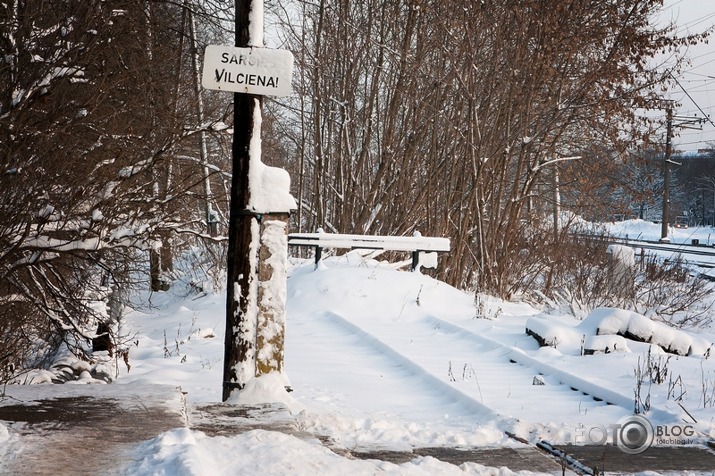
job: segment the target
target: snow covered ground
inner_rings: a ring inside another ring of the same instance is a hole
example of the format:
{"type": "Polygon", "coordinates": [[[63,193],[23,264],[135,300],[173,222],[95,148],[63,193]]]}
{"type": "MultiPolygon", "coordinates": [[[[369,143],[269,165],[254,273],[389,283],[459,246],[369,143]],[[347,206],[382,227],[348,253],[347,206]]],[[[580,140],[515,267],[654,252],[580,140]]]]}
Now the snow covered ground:
{"type": "MultiPolygon", "coordinates": [[[[661,238],[661,224],[637,219],[606,223],[599,224],[613,235],[634,240],[640,240],[659,241],[661,238]]],[[[709,227],[695,227],[681,228],[669,227],[668,237],[671,243],[678,244],[690,244],[693,239],[697,239],[702,245],[711,246],[715,245],[715,228],[709,227]]]]}
{"type": "MultiPolygon", "coordinates": [[[[294,392],[277,391],[270,378],[257,380],[257,386],[244,394],[246,401],[274,400],[286,405],[300,433],[315,435],[312,439],[261,429],[234,436],[211,436],[184,427],[166,432],[136,447],[129,474],[226,474],[513,474],[507,468],[495,469],[471,463],[456,466],[425,456],[400,465],[376,460],[351,460],[338,455],[325,446],[353,451],[400,450],[423,447],[499,447],[519,445],[507,432],[534,443],[545,440],[555,444],[587,444],[611,436],[615,424],[632,415],[638,372],[666,374],[661,383],[646,382],[641,385],[641,400],[651,408],[644,414],[655,428],[691,428],[688,444],[702,444],[715,437],[715,358],[709,358],[709,345],[715,341],[713,328],[694,332],[667,330],[640,316],[613,309],[599,309],[581,322],[567,315],[549,314],[523,303],[508,303],[483,295],[479,314],[473,296],[422,274],[395,270],[388,264],[352,254],[325,260],[317,271],[310,262],[295,263],[288,280],[288,316],[285,369],[294,392]],[[630,329],[641,334],[650,333],[653,341],[682,348],[685,355],[666,354],[660,346],[629,340],[616,333],[630,329]],[[541,347],[525,330],[529,327],[550,338],[551,346],[541,347]],[[582,356],[584,347],[604,350],[582,356]]],[[[118,361],[116,385],[164,384],[182,388],[191,408],[221,401],[225,294],[199,294],[180,280],[169,292],[136,296],[136,307],[125,318],[123,330],[130,345],[129,369],[118,361]]],[[[22,438],[0,422],[0,454],[22,446],[22,438]]],[[[643,235],[660,226],[636,223],[643,235]]],[[[50,385],[36,386],[39,399],[50,385]]]]}

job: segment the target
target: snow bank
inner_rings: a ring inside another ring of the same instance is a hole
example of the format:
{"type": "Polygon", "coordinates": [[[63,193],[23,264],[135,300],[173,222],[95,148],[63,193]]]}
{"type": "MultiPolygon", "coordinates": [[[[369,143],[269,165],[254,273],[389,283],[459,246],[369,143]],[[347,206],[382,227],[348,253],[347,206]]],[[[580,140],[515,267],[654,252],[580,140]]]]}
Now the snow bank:
{"type": "Polygon", "coordinates": [[[579,327],[587,333],[594,333],[598,335],[619,335],[629,339],[658,345],[668,352],[684,356],[703,356],[712,345],[708,340],[685,331],[673,328],[663,323],[654,321],[642,315],[635,312],[612,308],[597,308],[586,317],[579,327]]]}
{"type": "Polygon", "coordinates": [[[249,380],[240,392],[232,392],[231,397],[225,402],[228,404],[247,404],[280,403],[285,404],[290,410],[299,410],[303,407],[291,397],[285,388],[289,386],[287,378],[283,373],[277,372],[272,372],[249,380]]]}
{"type": "Polygon", "coordinates": [[[542,346],[559,347],[559,344],[570,343],[579,343],[582,337],[577,328],[563,324],[552,319],[540,317],[530,317],[526,322],[526,333],[536,338],[542,346]]]}
{"type": "Polygon", "coordinates": [[[586,355],[590,355],[598,353],[631,352],[628,347],[626,339],[618,335],[598,335],[594,336],[590,336],[585,339],[584,346],[584,352],[586,355]]]}
{"type": "Polygon", "coordinates": [[[380,315],[388,319],[419,320],[422,315],[441,315],[445,310],[445,303],[449,303],[448,307],[452,315],[471,319],[477,314],[473,296],[425,275],[393,269],[390,264],[363,256],[360,250],[354,250],[343,255],[322,259],[316,273],[310,260],[306,265],[293,268],[289,274],[288,283],[288,324],[292,312],[298,311],[311,313],[322,312],[327,309],[338,315],[380,315]]]}
{"type": "Polygon", "coordinates": [[[579,347],[581,339],[585,338],[583,349],[589,353],[630,352],[626,340],[642,342],[657,345],[667,352],[683,356],[704,356],[714,344],[704,338],[650,319],[636,312],[613,308],[596,308],[582,322],[575,326],[565,324],[553,318],[531,317],[526,321],[526,333],[536,339],[541,346],[556,347],[563,351],[579,347]]]}
{"type": "Polygon", "coordinates": [[[409,462],[400,465],[378,460],[355,460],[341,456],[325,447],[317,439],[303,440],[291,435],[265,430],[254,430],[232,437],[209,437],[201,432],[193,432],[187,429],[177,429],[165,433],[142,445],[137,461],[129,469],[128,474],[143,475],[169,474],[174,475],[240,475],[246,474],[312,476],[316,474],[330,476],[383,474],[388,475],[460,475],[469,474],[503,476],[517,474],[505,468],[495,469],[472,463],[466,463],[458,467],[431,457],[418,457],[409,462]]]}
{"type": "Polygon", "coordinates": [[[622,245],[612,244],[607,247],[607,252],[615,261],[624,265],[628,267],[635,267],[635,256],[634,249],[628,246],[622,245]]]}
{"type": "MultiPolygon", "coordinates": [[[[499,428],[494,420],[471,428],[467,433],[461,428],[448,428],[416,418],[411,421],[400,421],[392,416],[384,418],[330,413],[317,414],[304,411],[297,415],[297,424],[302,430],[318,435],[329,435],[330,441],[343,448],[363,451],[382,450],[410,451],[414,448],[423,447],[455,447],[510,446],[515,442],[506,438],[503,428],[499,428]]],[[[445,414],[444,423],[448,422],[451,418],[445,414]]],[[[461,417],[455,417],[455,421],[461,417]]]]}
{"type": "Polygon", "coordinates": [[[634,312],[620,309],[610,308],[596,308],[585,318],[579,326],[581,329],[590,334],[604,335],[621,334],[625,333],[628,328],[628,324],[632,316],[638,314],[634,312]]]}
{"type": "Polygon", "coordinates": [[[31,369],[25,376],[24,381],[30,384],[35,384],[52,383],[52,379],[54,378],[55,374],[47,370],[41,369],[31,369]]]}

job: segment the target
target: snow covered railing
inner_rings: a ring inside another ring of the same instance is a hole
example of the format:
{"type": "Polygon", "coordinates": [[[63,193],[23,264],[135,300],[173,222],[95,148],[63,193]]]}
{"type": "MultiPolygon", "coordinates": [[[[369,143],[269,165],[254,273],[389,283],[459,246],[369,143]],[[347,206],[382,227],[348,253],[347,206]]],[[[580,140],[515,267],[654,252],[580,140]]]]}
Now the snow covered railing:
{"type": "Polygon", "coordinates": [[[437,264],[436,253],[441,252],[450,252],[450,242],[449,238],[431,237],[423,237],[417,232],[412,236],[383,236],[371,235],[337,234],[320,232],[316,233],[292,233],[288,235],[288,245],[313,247],[315,251],[315,263],[317,267],[322,255],[323,248],[346,249],[361,249],[412,252],[412,263],[411,267],[413,271],[422,266],[429,268],[435,268],[437,264]]]}

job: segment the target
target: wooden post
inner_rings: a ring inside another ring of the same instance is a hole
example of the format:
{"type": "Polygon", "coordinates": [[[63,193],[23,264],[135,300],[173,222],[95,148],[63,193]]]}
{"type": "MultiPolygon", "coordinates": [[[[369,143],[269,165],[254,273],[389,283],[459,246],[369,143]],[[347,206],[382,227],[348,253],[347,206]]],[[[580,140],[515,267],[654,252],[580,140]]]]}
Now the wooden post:
{"type": "MultiPolygon", "coordinates": [[[[228,243],[226,325],[222,400],[227,401],[234,391],[241,391],[253,379],[272,372],[282,374],[287,269],[287,231],[289,212],[298,206],[290,193],[290,178],[287,171],[264,165],[261,160],[261,96],[246,93],[249,89],[237,88],[234,97],[234,126],[232,150],[232,177],[228,243]]],[[[236,47],[256,53],[257,61],[263,61],[263,0],[237,0],[236,5],[236,47]]],[[[292,56],[288,51],[277,60],[286,75],[285,84],[290,85],[290,70],[292,66],[292,56]]],[[[254,92],[284,95],[290,92],[288,88],[267,91],[251,88],[254,92]]],[[[287,383],[286,378],[277,380],[287,383]]]]}
{"type": "MultiPolygon", "coordinates": [[[[249,171],[251,138],[254,132],[254,116],[260,113],[261,101],[260,97],[248,94],[234,93],[234,125],[232,149],[232,175],[228,240],[226,324],[222,400],[226,401],[234,389],[242,389],[247,381],[255,375],[255,323],[247,322],[250,316],[249,307],[250,287],[256,284],[256,271],[254,264],[257,259],[256,252],[257,244],[253,243],[258,227],[257,217],[248,211],[249,197],[249,171]]],[[[237,0],[235,21],[236,47],[250,46],[250,16],[253,0],[237,0]]]]}

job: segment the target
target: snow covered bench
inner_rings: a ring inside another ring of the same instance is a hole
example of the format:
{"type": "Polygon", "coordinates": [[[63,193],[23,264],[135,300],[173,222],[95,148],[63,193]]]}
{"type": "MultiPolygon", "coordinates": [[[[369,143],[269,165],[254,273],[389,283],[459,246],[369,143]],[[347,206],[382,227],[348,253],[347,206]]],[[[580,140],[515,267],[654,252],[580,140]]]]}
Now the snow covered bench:
{"type": "Polygon", "coordinates": [[[288,235],[288,245],[313,247],[315,251],[315,259],[316,269],[322,256],[323,248],[346,249],[359,249],[412,252],[412,262],[411,267],[413,271],[422,266],[429,268],[435,268],[437,264],[436,253],[450,251],[450,242],[449,238],[431,237],[424,237],[417,233],[413,236],[384,236],[370,235],[336,234],[320,232],[316,233],[292,233],[288,235]]]}

